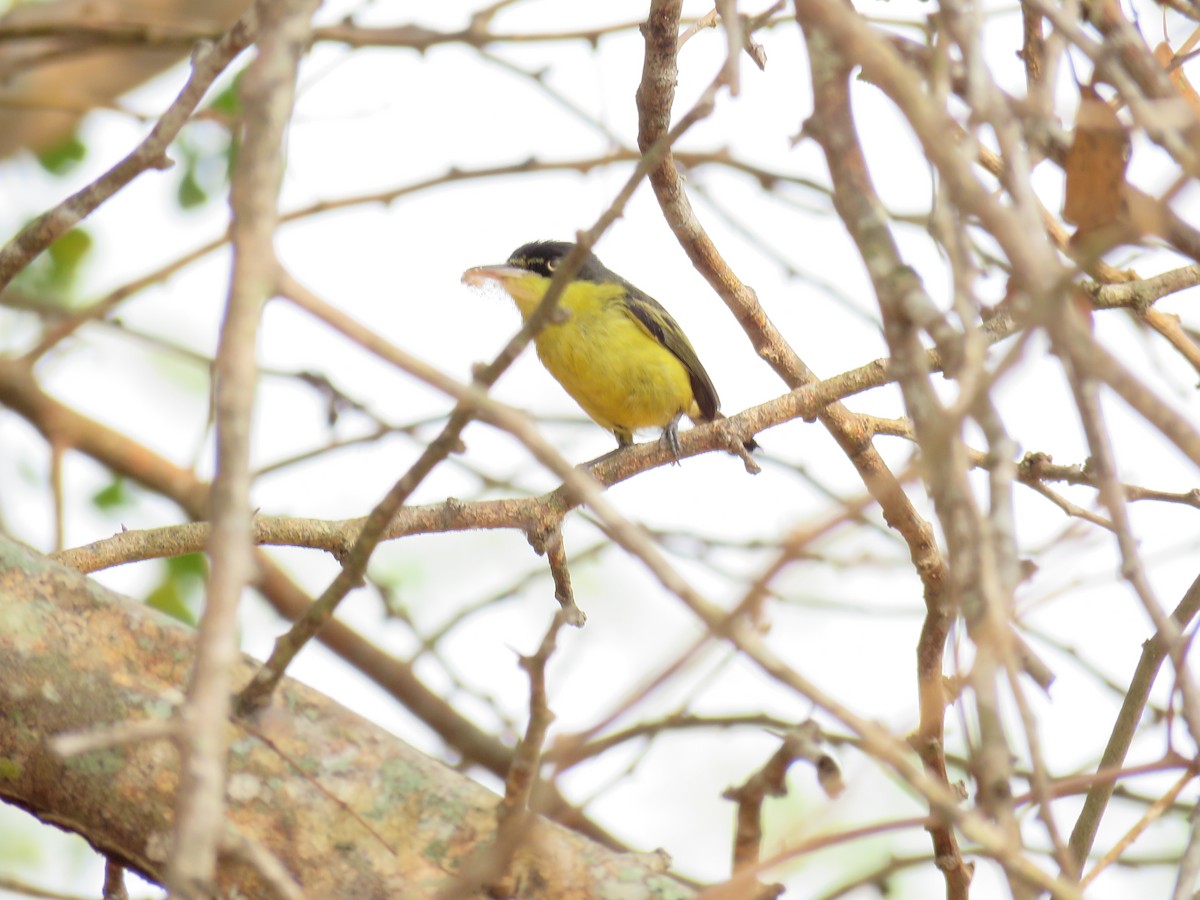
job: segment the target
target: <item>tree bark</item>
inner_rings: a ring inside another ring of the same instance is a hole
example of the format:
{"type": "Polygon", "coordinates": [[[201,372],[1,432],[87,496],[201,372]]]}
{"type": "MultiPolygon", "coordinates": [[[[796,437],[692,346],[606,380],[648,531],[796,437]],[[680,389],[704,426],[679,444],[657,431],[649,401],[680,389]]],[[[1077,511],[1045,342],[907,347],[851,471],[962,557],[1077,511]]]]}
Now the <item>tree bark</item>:
{"type": "MultiPolygon", "coordinates": [[[[132,740],[62,759],[50,745],[57,734],[103,731],[149,720],[168,721],[181,702],[193,656],[194,631],[6,538],[0,536],[0,798],[23,807],[42,820],[83,836],[97,849],[157,882],[165,869],[179,756],[170,738],[132,740]]],[[[423,897],[450,890],[454,896],[483,896],[483,887],[455,881],[473,853],[472,872],[494,836],[496,797],[478,784],[420,753],[312,689],[286,678],[268,708],[249,721],[229,721],[228,827],[237,833],[229,848],[249,843],[272,853],[309,897],[423,897]]],[[[691,891],[638,856],[615,853],[557,825],[538,819],[511,864],[519,897],[690,897],[691,891]]],[[[225,848],[218,864],[219,894],[270,897],[278,893],[245,856],[225,848]]],[[[255,662],[244,656],[234,676],[238,688],[252,677],[255,662]]]]}

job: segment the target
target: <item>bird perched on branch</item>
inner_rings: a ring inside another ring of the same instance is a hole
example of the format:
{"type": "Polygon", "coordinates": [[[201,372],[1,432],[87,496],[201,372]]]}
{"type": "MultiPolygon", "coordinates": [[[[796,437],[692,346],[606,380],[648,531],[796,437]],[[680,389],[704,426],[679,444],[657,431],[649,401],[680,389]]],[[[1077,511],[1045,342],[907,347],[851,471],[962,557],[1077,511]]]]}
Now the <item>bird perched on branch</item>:
{"type": "MultiPolygon", "coordinates": [[[[635,429],[650,427],[663,428],[662,442],[679,458],[678,422],[684,414],[697,424],[722,419],[717,392],[686,335],[664,306],[607,268],[591,253],[562,293],[557,306],[565,315],[547,325],[535,338],[536,351],[544,366],[593,420],[616,436],[619,449],[632,444],[635,429]]],[[[524,319],[532,315],[548,291],[554,271],[576,245],[565,242],[542,241],[525,244],[512,253],[505,264],[476,267],[464,272],[463,282],[477,287],[494,280],[512,297],[524,319]]],[[[742,443],[746,452],[758,448],[752,437],[742,443]]]]}

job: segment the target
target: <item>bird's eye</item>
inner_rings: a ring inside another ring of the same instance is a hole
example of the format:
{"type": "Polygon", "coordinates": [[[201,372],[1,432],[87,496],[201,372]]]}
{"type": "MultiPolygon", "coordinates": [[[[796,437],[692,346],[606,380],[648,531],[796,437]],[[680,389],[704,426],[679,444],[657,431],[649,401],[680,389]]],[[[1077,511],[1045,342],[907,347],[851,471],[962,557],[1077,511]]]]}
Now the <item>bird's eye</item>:
{"type": "Polygon", "coordinates": [[[545,262],[546,268],[548,272],[553,273],[558,265],[558,260],[552,259],[547,259],[545,262]]]}

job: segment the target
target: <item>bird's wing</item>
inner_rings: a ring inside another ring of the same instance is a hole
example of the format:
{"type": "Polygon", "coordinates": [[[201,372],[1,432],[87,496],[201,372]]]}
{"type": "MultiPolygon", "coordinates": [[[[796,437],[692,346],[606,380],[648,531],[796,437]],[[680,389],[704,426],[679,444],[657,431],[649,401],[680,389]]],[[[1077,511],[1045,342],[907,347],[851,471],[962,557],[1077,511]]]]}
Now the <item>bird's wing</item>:
{"type": "Polygon", "coordinates": [[[651,297],[630,284],[626,283],[626,295],[620,299],[627,312],[649,332],[651,336],[680,360],[688,371],[695,400],[704,421],[715,419],[719,406],[719,400],[716,390],[690,342],[677,323],[664,307],[651,297]]]}

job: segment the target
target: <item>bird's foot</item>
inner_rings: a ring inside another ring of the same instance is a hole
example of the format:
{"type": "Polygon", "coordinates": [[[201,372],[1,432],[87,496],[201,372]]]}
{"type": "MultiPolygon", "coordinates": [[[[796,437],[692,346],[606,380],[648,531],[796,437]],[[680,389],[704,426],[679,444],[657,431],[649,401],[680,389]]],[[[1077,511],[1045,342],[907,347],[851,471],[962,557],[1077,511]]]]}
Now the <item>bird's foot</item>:
{"type": "Polygon", "coordinates": [[[678,424],[681,416],[677,415],[670,421],[664,429],[660,441],[665,448],[670,451],[674,461],[674,464],[679,465],[681,461],[681,448],[678,431],[678,424]]]}

